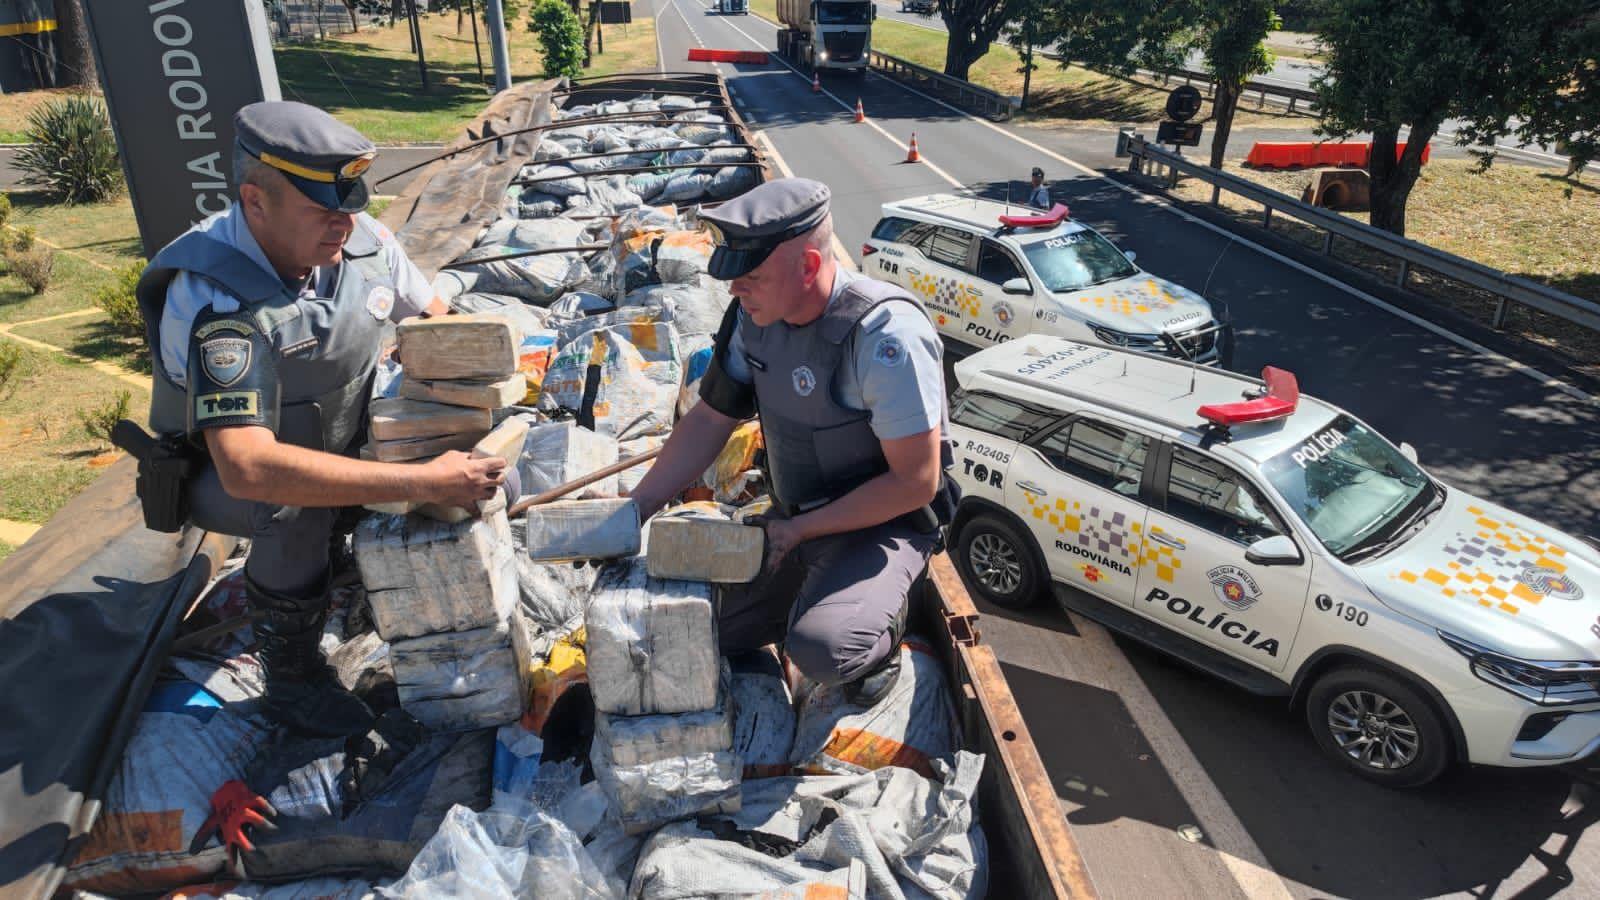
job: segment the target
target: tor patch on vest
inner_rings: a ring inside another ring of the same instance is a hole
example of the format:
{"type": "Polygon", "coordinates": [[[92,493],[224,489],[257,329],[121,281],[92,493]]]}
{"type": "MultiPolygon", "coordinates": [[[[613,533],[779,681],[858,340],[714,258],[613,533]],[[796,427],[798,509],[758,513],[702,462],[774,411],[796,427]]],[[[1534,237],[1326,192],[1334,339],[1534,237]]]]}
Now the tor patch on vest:
{"type": "Polygon", "coordinates": [[[217,337],[203,342],[200,347],[202,366],[207,376],[219,387],[228,387],[238,382],[249,369],[252,353],[251,341],[241,337],[217,337]]]}
{"type": "Polygon", "coordinates": [[[803,397],[811,395],[816,386],[816,379],[814,374],[808,366],[803,365],[793,370],[792,375],[793,385],[796,393],[803,397]]]}
{"type": "Polygon", "coordinates": [[[892,368],[904,364],[907,358],[906,350],[903,344],[897,337],[887,336],[880,339],[874,348],[873,359],[881,365],[892,368]]]}
{"type": "Polygon", "coordinates": [[[385,286],[379,286],[372,289],[368,296],[366,303],[366,308],[377,320],[382,321],[388,319],[393,310],[395,301],[395,294],[393,290],[385,286]]]}

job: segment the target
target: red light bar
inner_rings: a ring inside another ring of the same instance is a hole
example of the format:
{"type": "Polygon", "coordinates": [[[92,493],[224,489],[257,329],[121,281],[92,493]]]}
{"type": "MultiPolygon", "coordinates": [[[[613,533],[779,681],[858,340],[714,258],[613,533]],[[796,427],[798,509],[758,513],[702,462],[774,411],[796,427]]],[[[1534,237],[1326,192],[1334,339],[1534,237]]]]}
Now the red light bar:
{"type": "Polygon", "coordinates": [[[1201,406],[1197,412],[1203,419],[1222,427],[1284,418],[1292,414],[1297,407],[1299,392],[1296,378],[1291,372],[1269,366],[1262,369],[1262,376],[1267,388],[1266,395],[1255,399],[1223,404],[1212,404],[1201,406]]]}
{"type": "Polygon", "coordinates": [[[875,246],[869,243],[863,243],[861,251],[863,258],[874,254],[879,251],[875,246]]]}
{"type": "Polygon", "coordinates": [[[1029,215],[1003,215],[998,218],[1002,226],[1018,228],[1052,227],[1058,225],[1069,216],[1069,208],[1066,204],[1056,203],[1048,213],[1029,215]]]}

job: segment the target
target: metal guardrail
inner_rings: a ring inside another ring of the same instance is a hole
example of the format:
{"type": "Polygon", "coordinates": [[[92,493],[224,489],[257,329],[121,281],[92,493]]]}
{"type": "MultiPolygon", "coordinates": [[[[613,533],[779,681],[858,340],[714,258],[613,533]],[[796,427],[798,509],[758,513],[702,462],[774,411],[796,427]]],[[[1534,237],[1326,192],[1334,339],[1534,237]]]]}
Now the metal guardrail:
{"type": "Polygon", "coordinates": [[[1491,323],[1496,329],[1503,328],[1511,304],[1518,304],[1545,312],[1591,330],[1600,331],[1600,304],[1518,277],[1393,234],[1320,207],[1312,206],[1243,178],[1211,168],[1154,145],[1138,134],[1125,130],[1118,135],[1117,155],[1130,157],[1129,171],[1149,175],[1156,168],[1166,168],[1168,187],[1175,186],[1180,173],[1213,185],[1211,205],[1217,205],[1223,190],[1263,206],[1263,227],[1269,227],[1275,211],[1325,232],[1320,252],[1330,254],[1334,235],[1400,260],[1395,284],[1404,287],[1413,265],[1496,296],[1498,300],[1491,323]]]}
{"type": "Polygon", "coordinates": [[[999,120],[1010,119],[1020,100],[890,55],[874,50],[869,52],[869,66],[876,71],[904,82],[909,82],[943,98],[976,110],[999,120]]]}
{"type": "MultiPolygon", "coordinates": [[[[1257,108],[1264,108],[1268,97],[1285,104],[1289,113],[1305,112],[1309,114],[1315,108],[1319,98],[1317,91],[1261,82],[1252,80],[1246,83],[1241,93],[1241,100],[1253,93],[1257,95],[1257,108]],[[1304,110],[1299,109],[1300,104],[1304,104],[1304,110]]],[[[1209,95],[1215,95],[1215,80],[1210,73],[1186,69],[1175,69],[1166,71],[1142,70],[1161,78],[1163,86],[1180,77],[1184,84],[1201,84],[1209,95]]]]}

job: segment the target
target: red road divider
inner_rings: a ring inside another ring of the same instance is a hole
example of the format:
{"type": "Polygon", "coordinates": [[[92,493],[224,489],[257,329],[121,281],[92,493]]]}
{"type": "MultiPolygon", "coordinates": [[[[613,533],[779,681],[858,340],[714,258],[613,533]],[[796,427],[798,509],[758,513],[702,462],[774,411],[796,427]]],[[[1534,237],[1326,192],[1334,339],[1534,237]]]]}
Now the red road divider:
{"type": "MultiPolygon", "coordinates": [[[[1289,169],[1322,166],[1351,166],[1365,168],[1370,164],[1371,142],[1257,142],[1252,146],[1245,163],[1256,168],[1289,169]]],[[[1431,156],[1431,144],[1424,147],[1421,159],[1425,165],[1431,156]]],[[[1405,149],[1406,144],[1396,144],[1397,158],[1405,149]]]]}
{"type": "Polygon", "coordinates": [[[688,50],[688,61],[699,61],[756,64],[767,64],[769,60],[767,51],[728,50],[696,47],[688,50]]]}

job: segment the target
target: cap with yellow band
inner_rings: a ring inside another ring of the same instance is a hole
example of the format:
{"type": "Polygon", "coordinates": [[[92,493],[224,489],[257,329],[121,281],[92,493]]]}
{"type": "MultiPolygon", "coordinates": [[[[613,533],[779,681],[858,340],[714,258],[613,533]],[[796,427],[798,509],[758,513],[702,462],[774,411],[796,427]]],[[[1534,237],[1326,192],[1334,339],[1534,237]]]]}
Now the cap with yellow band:
{"type": "Polygon", "coordinates": [[[291,101],[267,101],[247,105],[234,118],[237,146],[247,154],[282,173],[301,193],[330,210],[355,213],[366,209],[371,194],[363,178],[376,156],[376,148],[369,139],[317,107],[291,101]]]}

